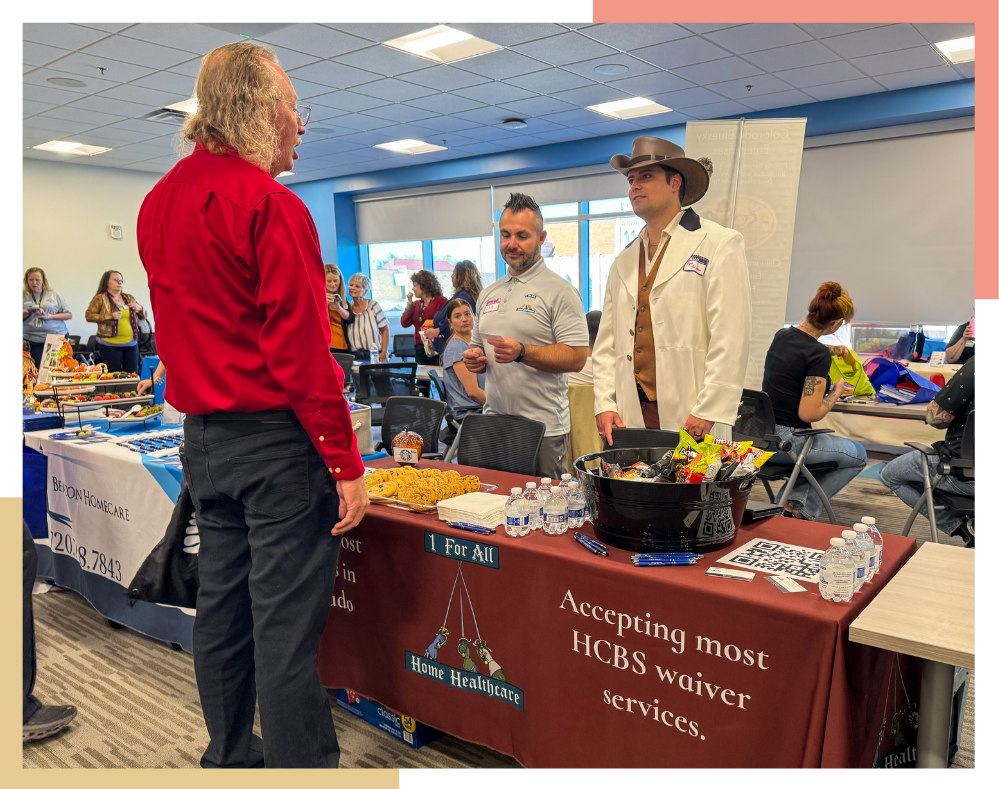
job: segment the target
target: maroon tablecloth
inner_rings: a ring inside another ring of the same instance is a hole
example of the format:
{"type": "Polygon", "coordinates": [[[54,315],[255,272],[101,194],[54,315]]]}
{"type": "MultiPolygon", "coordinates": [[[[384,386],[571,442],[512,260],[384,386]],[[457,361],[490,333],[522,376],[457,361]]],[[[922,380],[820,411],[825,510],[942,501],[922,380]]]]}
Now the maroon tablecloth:
{"type": "MultiPolygon", "coordinates": [[[[777,517],[740,530],[735,544],[692,567],[634,568],[626,551],[612,549],[609,559],[589,554],[568,535],[553,538],[538,532],[517,540],[498,533],[484,537],[452,529],[432,515],[420,515],[385,506],[372,506],[362,523],[342,544],[335,595],[320,653],[320,676],[327,687],[347,687],[465,740],[484,744],[534,767],[870,767],[887,752],[901,753],[916,741],[903,709],[918,701],[919,661],[848,642],[849,624],[917,549],[914,539],[885,536],[882,571],[848,604],[823,601],[814,583],[803,593],[782,593],[759,572],[751,583],[705,576],[711,561],[755,537],[822,549],[841,528],[777,517]]],[[[503,493],[527,480],[516,475],[426,462],[420,464],[476,473],[503,493]]],[[[392,466],[389,458],[369,465],[392,466]]]]}

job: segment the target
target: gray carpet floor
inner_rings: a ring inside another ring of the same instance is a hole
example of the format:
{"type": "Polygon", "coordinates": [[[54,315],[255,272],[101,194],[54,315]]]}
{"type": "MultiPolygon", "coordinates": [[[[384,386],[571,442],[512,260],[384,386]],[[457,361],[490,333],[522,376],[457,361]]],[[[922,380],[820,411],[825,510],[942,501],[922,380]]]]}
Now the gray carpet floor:
{"type": "MultiPolygon", "coordinates": [[[[195,768],[207,742],[196,686],[191,656],[128,630],[112,630],[91,605],[75,593],[55,590],[34,597],[38,670],[36,694],[43,702],[76,705],[80,712],[72,727],[52,739],[23,746],[23,767],[60,767],[195,768]]],[[[342,754],[340,766],[355,768],[403,768],[518,767],[517,762],[509,757],[446,735],[416,751],[332,704],[342,754]]],[[[867,514],[877,518],[878,527],[888,533],[900,534],[909,510],[875,479],[859,477],[833,500],[842,525],[849,526],[867,514]]],[[[955,767],[973,768],[975,748],[974,701],[974,675],[973,671],[963,725],[963,742],[955,767]]],[[[928,523],[919,517],[910,534],[921,543],[929,538],[928,523]]],[[[951,544],[961,544],[959,540],[942,539],[951,544]]]]}

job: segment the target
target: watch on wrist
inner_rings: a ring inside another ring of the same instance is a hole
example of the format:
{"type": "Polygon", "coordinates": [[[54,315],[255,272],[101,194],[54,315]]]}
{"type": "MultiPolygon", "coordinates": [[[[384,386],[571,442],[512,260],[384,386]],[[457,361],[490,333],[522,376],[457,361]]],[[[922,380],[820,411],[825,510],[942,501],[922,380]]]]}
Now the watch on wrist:
{"type": "Polygon", "coordinates": [[[520,343],[520,354],[516,357],[515,362],[522,363],[526,355],[526,346],[524,343],[520,343]]]}

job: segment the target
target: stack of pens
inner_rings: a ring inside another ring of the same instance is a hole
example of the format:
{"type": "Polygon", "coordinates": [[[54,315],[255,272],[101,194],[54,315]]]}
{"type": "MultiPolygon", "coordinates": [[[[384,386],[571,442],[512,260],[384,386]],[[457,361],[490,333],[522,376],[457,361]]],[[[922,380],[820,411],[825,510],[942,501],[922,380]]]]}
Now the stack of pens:
{"type": "Polygon", "coordinates": [[[633,554],[631,558],[635,567],[660,566],[687,566],[696,564],[703,555],[694,553],[684,552],[662,552],[658,553],[649,553],[633,554]]]}
{"type": "Polygon", "coordinates": [[[576,541],[592,553],[605,557],[609,555],[606,546],[598,541],[578,532],[573,535],[576,541]]]}

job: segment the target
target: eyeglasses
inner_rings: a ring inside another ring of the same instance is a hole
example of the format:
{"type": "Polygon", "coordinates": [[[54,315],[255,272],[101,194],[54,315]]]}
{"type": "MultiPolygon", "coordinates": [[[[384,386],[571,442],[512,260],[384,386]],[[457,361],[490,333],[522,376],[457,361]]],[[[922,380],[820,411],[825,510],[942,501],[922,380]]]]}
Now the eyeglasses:
{"type": "Polygon", "coordinates": [[[308,123],[311,111],[311,107],[307,105],[296,104],[296,103],[285,100],[279,99],[279,101],[292,104],[295,112],[302,124],[302,126],[306,126],[308,123]]]}

